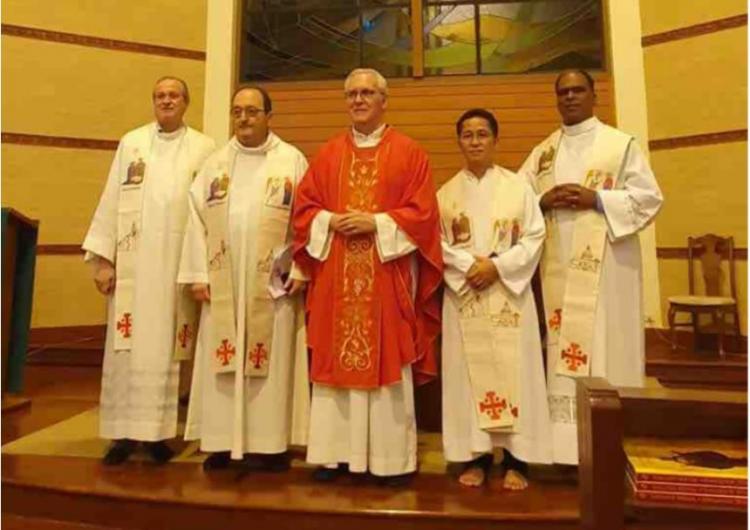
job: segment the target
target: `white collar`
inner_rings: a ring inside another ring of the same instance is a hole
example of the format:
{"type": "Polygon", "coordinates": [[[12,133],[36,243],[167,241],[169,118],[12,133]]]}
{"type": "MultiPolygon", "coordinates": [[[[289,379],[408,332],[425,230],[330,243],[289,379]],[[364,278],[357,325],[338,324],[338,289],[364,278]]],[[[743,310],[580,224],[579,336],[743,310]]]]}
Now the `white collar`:
{"type": "Polygon", "coordinates": [[[498,165],[494,164],[492,166],[488,167],[484,174],[480,177],[478,176],[469,169],[465,167],[463,170],[465,176],[471,181],[475,181],[479,182],[491,176],[494,172],[498,165]]]}
{"type": "Polygon", "coordinates": [[[562,125],[563,134],[567,136],[575,136],[592,131],[601,123],[594,115],[592,117],[573,125],[562,125]]]}
{"type": "Polygon", "coordinates": [[[168,141],[176,139],[186,132],[186,127],[184,124],[175,130],[170,132],[162,131],[157,122],[156,126],[157,136],[159,139],[168,141]]]}
{"type": "Polygon", "coordinates": [[[254,155],[267,153],[271,149],[278,143],[279,139],[273,132],[269,131],[266,140],[258,146],[254,147],[248,147],[243,145],[237,140],[236,136],[233,136],[230,141],[230,146],[240,154],[254,155]]]}
{"type": "Polygon", "coordinates": [[[352,126],[352,132],[354,140],[356,145],[364,144],[368,144],[375,143],[379,142],[383,135],[387,124],[383,124],[369,134],[365,134],[358,131],[352,126]]]}

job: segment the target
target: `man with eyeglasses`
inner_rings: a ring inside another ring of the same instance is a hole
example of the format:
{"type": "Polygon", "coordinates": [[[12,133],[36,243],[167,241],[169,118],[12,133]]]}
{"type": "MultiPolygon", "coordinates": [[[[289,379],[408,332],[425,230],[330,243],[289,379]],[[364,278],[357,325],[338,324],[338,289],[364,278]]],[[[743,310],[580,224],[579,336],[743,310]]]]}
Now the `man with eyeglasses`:
{"type": "Polygon", "coordinates": [[[155,122],[129,132],[120,141],[104,190],[83,244],[85,259],[94,265],[94,278],[97,289],[108,298],[107,333],[103,366],[99,416],[101,437],[113,440],[104,457],[104,465],[119,465],[126,461],[142,442],[150,458],[160,464],[168,461],[174,454],[165,441],[176,436],[178,401],[179,363],[175,361],[174,321],[175,308],[180,303],[175,284],[187,213],[186,201],[189,187],[195,173],[214,147],[214,142],[206,136],[186,126],[183,119],[190,100],[187,84],[179,78],[163,77],[156,82],[152,94],[155,122]]]}
{"type": "Polygon", "coordinates": [[[546,240],[541,262],[541,271],[547,330],[547,378],[550,413],[553,424],[553,456],[555,463],[578,464],[575,391],[575,378],[589,376],[604,377],[614,385],[640,387],[644,384],[644,361],[645,345],[642,300],[641,254],[638,233],[653,221],[662,204],[662,194],[647,161],[632,136],[604,124],[593,115],[596,98],[594,79],[584,70],[566,70],[556,78],[555,89],[562,126],[534,149],[519,171],[535,189],[547,224],[546,240]]]}
{"type": "MultiPolygon", "coordinates": [[[[196,301],[202,304],[185,438],[189,440],[200,439],[200,450],[211,453],[202,465],[206,471],[228,467],[232,461],[242,459],[245,470],[283,471],[290,465],[286,453],[289,442],[303,445],[307,432],[308,405],[307,356],[303,326],[300,295],[305,285],[304,277],[292,269],[291,242],[291,215],[295,188],[308,166],[304,154],[269,131],[273,103],[264,88],[244,84],[233,93],[231,113],[234,135],[227,144],[208,158],[190,189],[190,215],[177,282],[188,286],[196,301]]],[[[186,311],[178,317],[177,335],[195,326],[197,311],[186,311]]]]}
{"type": "Polygon", "coordinates": [[[319,481],[332,481],[346,471],[357,473],[371,472],[384,484],[396,486],[408,482],[416,469],[417,437],[412,386],[436,376],[434,345],[440,326],[438,290],[442,279],[439,220],[434,186],[426,153],[416,142],[384,123],[387,101],[387,81],[373,69],[356,69],[345,79],[344,94],[352,128],[328,141],[318,152],[299,187],[294,214],[294,260],[311,279],[307,302],[308,320],[307,325],[313,387],[307,461],[321,466],[312,475],[319,481]]]}

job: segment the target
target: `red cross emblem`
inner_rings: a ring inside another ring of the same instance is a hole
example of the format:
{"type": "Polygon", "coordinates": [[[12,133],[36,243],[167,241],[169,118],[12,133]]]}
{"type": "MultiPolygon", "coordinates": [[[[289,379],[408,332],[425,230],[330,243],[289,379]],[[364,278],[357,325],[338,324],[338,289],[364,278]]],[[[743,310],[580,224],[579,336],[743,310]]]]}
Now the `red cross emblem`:
{"type": "Polygon", "coordinates": [[[222,366],[228,365],[230,361],[234,356],[236,351],[235,347],[230,343],[228,339],[223,339],[220,346],[215,353],[217,359],[221,362],[222,366]]]}
{"type": "Polygon", "coordinates": [[[127,338],[131,337],[132,321],[131,313],[126,312],[121,319],[117,322],[116,327],[119,332],[121,332],[123,337],[127,338]]]}
{"type": "Polygon", "coordinates": [[[256,343],[256,347],[252,350],[249,357],[255,369],[260,369],[264,362],[268,360],[268,355],[267,350],[264,345],[264,343],[256,343]]]}
{"type": "Polygon", "coordinates": [[[178,339],[181,347],[186,348],[189,342],[193,337],[193,333],[191,328],[188,324],[184,324],[178,334],[178,339]]]}
{"type": "Polygon", "coordinates": [[[480,413],[486,413],[491,419],[496,420],[500,419],[503,411],[508,407],[504,398],[501,400],[494,391],[488,391],[485,396],[484,400],[479,403],[480,413]]]}
{"type": "Polygon", "coordinates": [[[557,331],[560,329],[561,323],[561,309],[555,309],[552,316],[549,320],[548,324],[550,329],[557,331]]]}
{"type": "Polygon", "coordinates": [[[572,371],[577,372],[579,367],[587,363],[588,361],[588,356],[581,351],[579,344],[571,342],[568,348],[563,351],[561,355],[564,361],[568,364],[568,368],[572,371]]]}

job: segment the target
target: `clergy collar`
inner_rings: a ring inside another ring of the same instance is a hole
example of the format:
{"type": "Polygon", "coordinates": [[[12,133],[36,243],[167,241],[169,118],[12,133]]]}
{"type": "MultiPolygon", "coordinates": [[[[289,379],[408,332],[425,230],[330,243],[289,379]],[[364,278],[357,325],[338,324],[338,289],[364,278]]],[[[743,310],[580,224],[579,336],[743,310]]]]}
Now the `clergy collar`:
{"type": "Polygon", "coordinates": [[[230,141],[230,145],[238,152],[244,154],[264,154],[277,145],[279,139],[273,132],[269,131],[266,140],[260,145],[256,147],[248,147],[243,145],[237,140],[236,136],[233,136],[230,141]]]}
{"type": "Polygon", "coordinates": [[[382,138],[387,124],[383,124],[368,135],[358,131],[352,126],[352,133],[355,145],[360,146],[367,145],[371,146],[373,145],[377,145],[382,138]]]}
{"type": "Polygon", "coordinates": [[[574,125],[569,126],[564,124],[562,126],[563,133],[567,136],[576,136],[591,131],[600,123],[598,119],[594,115],[592,117],[574,125]]]}
{"type": "Polygon", "coordinates": [[[186,126],[184,124],[175,130],[170,132],[162,131],[157,122],[157,134],[158,138],[165,140],[172,140],[177,138],[183,134],[186,130],[186,126]]]}
{"type": "Polygon", "coordinates": [[[496,165],[494,164],[487,168],[485,172],[481,177],[481,178],[471,171],[470,169],[466,168],[463,169],[464,173],[470,180],[479,182],[483,179],[489,177],[495,169],[496,165]]]}

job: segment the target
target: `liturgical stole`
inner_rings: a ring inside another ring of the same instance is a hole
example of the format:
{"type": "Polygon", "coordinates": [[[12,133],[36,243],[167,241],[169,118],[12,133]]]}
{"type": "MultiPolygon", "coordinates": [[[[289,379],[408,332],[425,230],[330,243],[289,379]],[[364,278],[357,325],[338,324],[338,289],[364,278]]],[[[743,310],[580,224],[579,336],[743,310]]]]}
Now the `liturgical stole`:
{"type": "MultiPolygon", "coordinates": [[[[125,178],[120,184],[117,219],[116,269],[116,282],[114,298],[115,316],[114,350],[118,351],[131,349],[133,330],[133,309],[136,275],[136,262],[142,223],[143,196],[150,164],[150,156],[156,132],[155,126],[143,132],[125,146],[121,154],[124,158],[123,164],[127,168],[125,178]]],[[[189,156],[182,152],[188,130],[186,129],[179,141],[176,160],[175,175],[179,178],[188,171],[189,156]]],[[[183,296],[178,296],[177,305],[184,304],[183,296]]]]}
{"type": "Polygon", "coordinates": [[[234,160],[230,160],[229,145],[219,154],[206,177],[210,183],[206,198],[206,221],[208,252],[208,264],[213,326],[209,338],[210,348],[215,373],[233,372],[238,369],[236,349],[245,345],[244,375],[252,377],[267,377],[272,348],[274,315],[274,301],[268,290],[276,249],[286,241],[294,192],[294,179],[291,170],[295,167],[296,151],[273,136],[266,152],[267,156],[263,175],[257,176],[265,180],[264,195],[258,226],[249,228],[257,230],[255,262],[245,264],[253,273],[249,285],[242,289],[246,270],[240,271],[240,290],[245,296],[245,333],[241,338],[236,327],[237,317],[234,306],[231,253],[242,249],[230,249],[228,231],[229,193],[234,160]]]}
{"type": "MultiPolygon", "coordinates": [[[[599,287],[608,229],[605,216],[594,210],[576,211],[571,258],[567,263],[562,263],[559,230],[556,212],[552,210],[545,215],[546,225],[546,239],[541,264],[541,272],[544,291],[544,301],[548,335],[548,354],[551,362],[556,362],[556,374],[573,377],[582,377],[590,375],[594,332],[594,322],[599,292],[599,287]]],[[[625,155],[633,137],[606,125],[598,127],[585,173],[581,178],[581,185],[595,191],[613,189],[617,186],[625,155]]],[[[540,145],[541,155],[535,169],[534,188],[541,196],[556,185],[555,162],[563,132],[557,130],[540,145]]]]}
{"type": "MultiPolygon", "coordinates": [[[[450,295],[459,306],[459,320],[463,344],[474,401],[474,410],[480,428],[489,432],[516,432],[519,415],[520,379],[520,350],[521,300],[508,290],[500,280],[483,291],[471,290],[461,297],[450,291],[450,295]]],[[[514,175],[510,179],[503,174],[497,181],[493,196],[486,199],[492,201],[494,206],[491,221],[493,226],[491,247],[494,254],[500,254],[517,243],[524,225],[525,201],[525,183],[514,175]]],[[[474,240],[473,229],[477,221],[466,208],[463,195],[463,176],[459,173],[440,190],[441,216],[444,231],[452,247],[472,249],[474,240]]]]}

